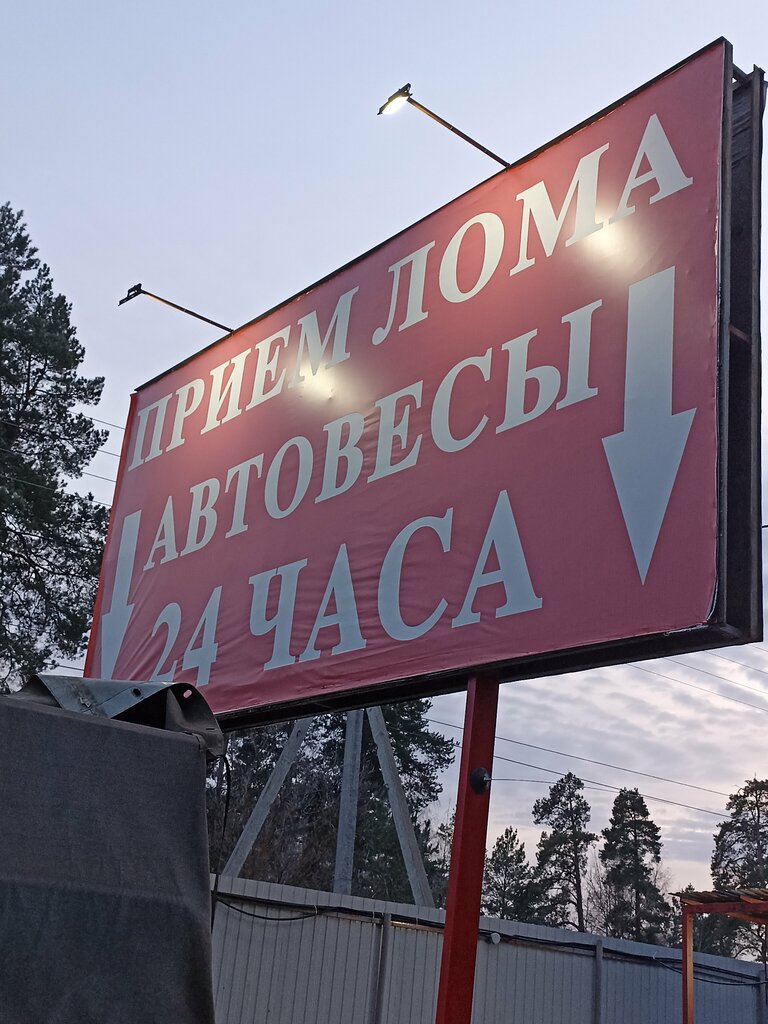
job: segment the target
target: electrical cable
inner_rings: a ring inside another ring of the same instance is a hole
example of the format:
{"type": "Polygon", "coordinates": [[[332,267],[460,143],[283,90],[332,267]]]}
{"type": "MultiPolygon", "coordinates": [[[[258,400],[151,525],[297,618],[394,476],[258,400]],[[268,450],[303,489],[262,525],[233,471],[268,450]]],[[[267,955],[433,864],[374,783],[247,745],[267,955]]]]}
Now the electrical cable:
{"type": "Polygon", "coordinates": [[[719,692],[682,680],[643,666],[632,664],[632,668],[657,676],[704,693],[712,695],[747,707],[756,710],[768,713],[768,708],[759,706],[719,692]]]}
{"type": "MultiPolygon", "coordinates": [[[[644,799],[653,801],[661,802],[702,813],[708,814],[722,818],[726,817],[726,812],[703,808],[670,799],[643,793],[639,793],[644,799]]],[[[563,772],[511,758],[498,754],[494,754],[494,759],[544,772],[562,778],[569,773],[563,772]]],[[[622,788],[596,780],[583,778],[579,780],[587,784],[616,792],[620,792],[622,788]]],[[[462,731],[464,727],[458,726],[451,726],[462,731]]],[[[457,747],[461,750],[462,744],[457,742],[457,747]]],[[[499,780],[503,782],[512,780],[499,780]]],[[[430,722],[435,720],[426,719],[430,722]]]]}
{"type": "MultiPolygon", "coordinates": [[[[57,494],[64,493],[72,493],[72,492],[62,492],[58,489],[49,486],[36,483],[6,474],[0,474],[0,479],[10,480],[14,482],[44,490],[57,494]]],[[[111,510],[112,506],[91,496],[90,500],[111,510]]],[[[74,491],[74,494],[86,500],[86,496],[74,491]]]]}
{"type": "MultiPolygon", "coordinates": [[[[52,436],[52,432],[35,430],[34,428],[26,426],[20,427],[12,421],[0,418],[0,422],[13,427],[21,433],[28,434],[38,437],[46,438],[52,436]]],[[[54,434],[71,447],[74,452],[76,450],[73,442],[66,438],[60,432],[54,434]]],[[[103,453],[120,459],[119,453],[114,453],[102,448],[98,448],[95,453],[103,453]]],[[[8,449],[1,449],[7,451],[11,451],[8,449]]]]}
{"type": "Polygon", "coordinates": [[[213,931],[217,903],[222,903],[230,909],[245,916],[280,923],[307,919],[320,915],[317,907],[313,912],[289,917],[276,917],[247,910],[231,902],[229,898],[220,894],[219,887],[222,869],[223,852],[230,807],[231,785],[231,764],[227,755],[223,753],[218,760],[223,760],[226,779],[226,792],[219,845],[217,870],[214,877],[214,886],[212,891],[211,916],[211,931],[213,931]]]}
{"type": "MultiPolygon", "coordinates": [[[[768,699],[768,691],[741,682],[722,675],[693,665],[674,657],[668,657],[664,659],[689,669],[712,677],[755,693],[768,699]]],[[[731,659],[726,659],[735,664],[740,664],[742,667],[749,668],[742,663],[735,662],[731,659]]]]}
{"type": "MultiPolygon", "coordinates": [[[[639,793],[643,800],[651,800],[664,804],[671,804],[675,807],[682,807],[690,811],[696,811],[702,814],[712,814],[719,818],[725,817],[725,811],[714,811],[708,807],[695,807],[691,804],[684,804],[677,800],[671,800],[666,797],[655,797],[645,793],[639,793]]],[[[569,772],[557,771],[553,768],[546,768],[542,765],[533,765],[526,761],[518,761],[514,758],[508,758],[501,754],[494,754],[494,761],[506,761],[508,764],[517,765],[522,768],[531,768],[537,771],[543,771],[550,775],[556,775],[560,778],[564,778],[569,772]]],[[[614,793],[621,793],[623,787],[606,782],[602,782],[593,778],[580,778],[580,781],[599,786],[614,793]]],[[[457,742],[460,751],[463,745],[457,742]]],[[[463,726],[457,726],[453,728],[459,728],[463,730],[463,726]]],[[[512,781],[505,779],[499,781],[512,781]]]]}
{"type": "MultiPolygon", "coordinates": [[[[79,479],[79,476],[87,476],[91,477],[115,484],[116,482],[115,478],[110,478],[93,473],[92,472],[83,470],[78,477],[72,479],[79,479]]],[[[0,450],[12,454],[16,454],[10,449],[0,446],[0,450]]]]}
{"type": "MultiPolygon", "coordinates": [[[[617,961],[649,963],[675,970],[670,963],[679,963],[677,959],[666,963],[667,959],[653,955],[635,953],[622,950],[613,949],[608,946],[603,949],[603,956],[617,961]]],[[[513,944],[527,944],[560,948],[577,949],[581,950],[585,948],[584,944],[565,940],[547,939],[529,935],[516,935],[510,936],[498,933],[502,942],[513,944]]],[[[696,981],[706,982],[728,986],[751,987],[756,987],[764,985],[764,981],[739,981],[719,982],[715,980],[697,976],[696,981]]],[[[705,965],[698,966],[710,972],[732,975],[738,973],[731,970],[715,966],[705,965]]],[[[480,929],[481,933],[487,932],[487,929],[480,929]]],[[[675,973],[682,973],[681,969],[675,973]]]]}
{"type": "MultiPolygon", "coordinates": [[[[764,675],[768,675],[768,670],[742,662],[736,659],[730,658],[712,651],[708,651],[707,654],[712,657],[722,660],[740,667],[749,671],[752,671],[760,673],[764,675]]],[[[764,691],[757,691],[762,692],[768,697],[768,692],[764,691]]]]}
{"type": "Polygon", "coordinates": [[[34,540],[42,541],[46,543],[50,542],[53,539],[44,535],[24,530],[20,530],[8,525],[7,523],[3,523],[4,530],[16,536],[22,536],[34,540]]]}
{"type": "MultiPolygon", "coordinates": [[[[547,785],[551,784],[549,780],[533,779],[505,778],[493,777],[492,782],[511,782],[535,784],[547,785]]],[[[598,792],[605,792],[605,784],[600,784],[596,785],[584,786],[584,790],[598,792]]]]}
{"type": "MultiPolygon", "coordinates": [[[[649,778],[656,780],[721,796],[728,797],[727,793],[653,774],[613,764],[582,756],[569,753],[495,734],[495,739],[536,750],[570,758],[603,767],[649,778]]],[[[435,719],[427,718],[430,723],[463,730],[463,726],[456,725],[435,719]]]]}
{"type": "Polygon", "coordinates": [[[87,414],[82,414],[93,421],[112,428],[118,429],[124,431],[125,427],[111,422],[102,420],[92,416],[87,416],[87,414]]]}
{"type": "Polygon", "coordinates": [[[107,477],[84,470],[80,475],[90,477],[114,484],[116,484],[116,479],[107,477]]]}
{"type": "MultiPolygon", "coordinates": [[[[643,793],[638,794],[647,800],[662,802],[687,809],[716,816],[723,819],[727,812],[702,808],[669,799],[643,793]]],[[[506,762],[556,775],[561,778],[570,773],[564,773],[538,765],[527,763],[501,755],[494,754],[494,758],[506,762]]],[[[585,778],[579,780],[590,785],[596,785],[615,792],[620,792],[622,788],[595,780],[585,778]]]]}
{"type": "MultiPolygon", "coordinates": [[[[524,742],[507,737],[496,735],[496,739],[554,754],[558,756],[562,756],[605,767],[608,767],[614,770],[624,771],[630,774],[651,778],[661,781],[718,795],[726,797],[730,794],[714,790],[707,787],[703,787],[656,775],[652,773],[647,773],[619,766],[593,759],[524,742]]],[[[647,667],[632,663],[631,667],[637,669],[700,691],[745,706],[755,710],[768,711],[768,708],[761,707],[739,699],[680,679],[647,667]]],[[[718,675],[714,673],[709,673],[704,670],[695,668],[695,666],[689,666],[682,662],[676,662],[676,659],[668,658],[667,660],[672,661],[696,671],[700,671],[712,675],[725,681],[733,683],[734,681],[718,675]]],[[[463,726],[459,726],[452,723],[443,722],[435,719],[426,719],[434,724],[463,731],[463,726]]],[[[709,809],[699,808],[684,804],[679,804],[679,806],[698,811],[718,816],[722,816],[721,812],[716,812],[709,809]]],[[[676,804],[677,802],[666,799],[665,798],[648,796],[647,799],[656,800],[676,804]]],[[[763,692],[745,685],[747,684],[737,684],[759,693],[763,692]]],[[[540,770],[551,772],[551,769],[543,769],[539,766],[529,766],[540,770]]],[[[512,762],[524,766],[528,766],[521,762],[512,762]]],[[[598,785],[603,785],[614,789],[607,784],[598,783],[598,785]]],[[[554,773],[562,776],[563,773],[554,773]]],[[[501,758],[501,754],[496,756],[501,758]]],[[[734,663],[743,665],[743,663],[734,663]]]]}
{"type": "MultiPolygon", "coordinates": [[[[735,981],[721,981],[700,976],[694,977],[694,981],[728,987],[746,987],[757,988],[762,987],[767,983],[764,981],[743,982],[735,981]]],[[[679,976],[682,976],[682,970],[675,967],[660,958],[652,957],[648,958],[655,964],[664,968],[679,976]]]]}
{"type": "MultiPolygon", "coordinates": [[[[259,919],[276,923],[289,923],[308,919],[318,917],[321,912],[320,908],[308,913],[296,915],[289,917],[278,917],[247,910],[234,904],[227,897],[220,894],[216,894],[214,902],[220,902],[232,910],[245,916],[259,919]]],[[[341,912],[341,908],[337,909],[341,912]]]]}
{"type": "Polygon", "coordinates": [[[216,907],[219,900],[219,886],[222,868],[223,847],[228,821],[231,791],[231,766],[225,750],[217,759],[222,761],[226,778],[226,790],[217,862],[217,870],[215,874],[211,900],[211,931],[213,931],[215,920],[216,907]]]}

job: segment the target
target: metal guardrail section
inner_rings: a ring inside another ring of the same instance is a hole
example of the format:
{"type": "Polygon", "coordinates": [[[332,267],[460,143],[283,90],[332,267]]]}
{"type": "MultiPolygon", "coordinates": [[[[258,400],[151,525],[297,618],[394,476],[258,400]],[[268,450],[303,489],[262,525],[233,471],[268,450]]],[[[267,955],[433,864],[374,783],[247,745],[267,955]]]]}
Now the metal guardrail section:
{"type": "MultiPolygon", "coordinates": [[[[213,939],[213,961],[217,1024],[432,1024],[434,1015],[444,918],[443,911],[240,879],[221,878],[213,939]]],[[[481,918],[472,1024],[676,1024],[681,1017],[680,950],[622,941],[508,921],[481,918]]],[[[696,1024],[768,1024],[760,965],[696,954],[696,1024]]]]}

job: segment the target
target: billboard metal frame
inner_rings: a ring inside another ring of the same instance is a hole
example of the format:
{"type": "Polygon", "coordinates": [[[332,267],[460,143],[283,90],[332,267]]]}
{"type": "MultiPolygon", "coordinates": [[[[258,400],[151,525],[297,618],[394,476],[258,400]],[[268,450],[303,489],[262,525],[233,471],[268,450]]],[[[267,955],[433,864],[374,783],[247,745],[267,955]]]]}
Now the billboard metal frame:
{"type": "MultiPolygon", "coordinates": [[[[329,697],[301,700],[301,715],[328,712],[465,690],[469,676],[495,671],[503,682],[558,674],[762,640],[761,503],[760,458],[760,258],[762,119],[766,96],[765,73],[757,67],[748,75],[733,64],[731,43],[720,38],[544,146],[510,165],[522,163],[553,144],[590,124],[716,45],[724,47],[721,191],[719,216],[718,379],[719,428],[718,443],[718,558],[716,595],[708,623],[692,628],[550,652],[505,662],[478,663],[461,670],[405,678],[329,697]]],[[[294,701],[218,716],[225,729],[251,723],[283,720],[296,714],[294,701]]]]}
{"type": "MultiPolygon", "coordinates": [[[[732,45],[722,38],[690,55],[668,70],[535,151],[509,165],[513,168],[604,116],[655,82],[672,74],[698,55],[720,44],[724,49],[724,76],[719,269],[719,402],[718,471],[719,503],[717,592],[709,623],[691,629],[595,644],[515,659],[508,663],[478,664],[461,671],[409,678],[301,703],[302,714],[317,714],[463,690],[471,674],[497,672],[503,682],[568,673],[706,649],[763,640],[763,611],[761,525],[760,437],[761,354],[760,343],[760,231],[761,215],[760,172],[763,138],[762,121],[766,92],[764,72],[757,68],[748,76],[733,65],[732,45]]],[[[292,706],[273,705],[244,712],[235,712],[219,716],[223,726],[286,719],[292,706]]]]}
{"type": "MultiPolygon", "coordinates": [[[[464,690],[471,675],[492,672],[506,682],[762,640],[761,508],[760,477],[760,163],[762,147],[762,114],[765,103],[764,73],[758,68],[748,75],[733,66],[731,44],[720,38],[556,138],[510,165],[514,168],[594,122],[715,46],[723,47],[724,71],[720,194],[718,224],[718,415],[717,462],[718,484],[717,573],[716,591],[708,622],[694,627],[627,639],[612,640],[501,661],[477,663],[432,674],[404,677],[319,698],[302,698],[219,714],[224,729],[464,690]]],[[[244,325],[248,327],[363,260],[393,239],[389,239],[244,325]]],[[[133,397],[126,438],[135,414],[137,394],[197,356],[198,352],[139,387],[133,397]]],[[[102,595],[100,590],[94,617],[98,620],[102,595]]]]}

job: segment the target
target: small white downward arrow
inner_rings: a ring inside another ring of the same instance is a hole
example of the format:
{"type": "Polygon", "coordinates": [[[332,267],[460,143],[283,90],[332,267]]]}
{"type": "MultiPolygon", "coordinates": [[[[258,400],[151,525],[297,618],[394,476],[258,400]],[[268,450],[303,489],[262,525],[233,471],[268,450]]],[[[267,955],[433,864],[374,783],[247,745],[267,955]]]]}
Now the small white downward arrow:
{"type": "Polygon", "coordinates": [[[104,679],[112,679],[117,660],[128,626],[133,607],[128,600],[137,546],[141,512],[137,511],[127,516],[123,522],[111,599],[110,611],[102,616],[100,627],[101,651],[101,661],[100,676],[104,679]]]}
{"type": "Polygon", "coordinates": [[[641,580],[645,582],[695,413],[695,409],[672,414],[672,371],[675,268],[671,267],[634,284],[629,287],[624,430],[602,440],[641,580]]]}

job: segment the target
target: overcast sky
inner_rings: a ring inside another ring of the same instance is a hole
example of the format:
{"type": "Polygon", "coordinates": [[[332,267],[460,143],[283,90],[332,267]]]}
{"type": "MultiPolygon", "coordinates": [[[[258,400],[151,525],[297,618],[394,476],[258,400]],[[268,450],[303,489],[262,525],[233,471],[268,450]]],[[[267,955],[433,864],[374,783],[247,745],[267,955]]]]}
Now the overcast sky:
{"type": "MultiPolygon", "coordinates": [[[[215,330],[142,298],[118,309],[117,302],[135,282],[233,327],[253,318],[496,172],[498,166],[410,108],[393,118],[376,118],[378,105],[406,80],[416,97],[512,162],[720,36],[731,39],[736,63],[746,70],[768,63],[768,12],[762,0],[731,5],[709,2],[539,4],[430,2],[396,6],[357,2],[263,4],[241,0],[221,3],[71,0],[63,5],[30,0],[4,9],[2,189],[0,199],[24,210],[32,238],[73,308],[73,319],[87,354],[85,372],[106,376],[103,401],[94,415],[110,423],[124,424],[131,390],[219,336],[215,330]]],[[[497,753],[536,768],[496,761],[497,780],[553,780],[567,770],[608,786],[637,785],[643,793],[690,806],[648,800],[662,833],[673,886],[707,885],[711,837],[727,795],[751,776],[768,777],[765,737],[768,707],[768,644],[505,686],[501,700],[498,735],[559,751],[552,754],[499,739],[497,753]],[[630,773],[629,768],[716,791],[706,792],[630,773]],[[570,753],[628,770],[568,759],[570,753]]],[[[493,787],[490,840],[510,824],[519,828],[532,855],[537,836],[529,808],[548,788],[542,782],[498,781],[493,787]]],[[[104,452],[80,484],[108,503],[118,461],[104,452]]],[[[458,695],[435,700],[433,718],[461,725],[464,699],[458,695]]],[[[589,789],[595,830],[606,825],[613,793],[589,789]]],[[[122,431],[113,428],[106,451],[119,452],[122,431]]],[[[455,790],[455,771],[446,778],[446,793],[455,790]]]]}

